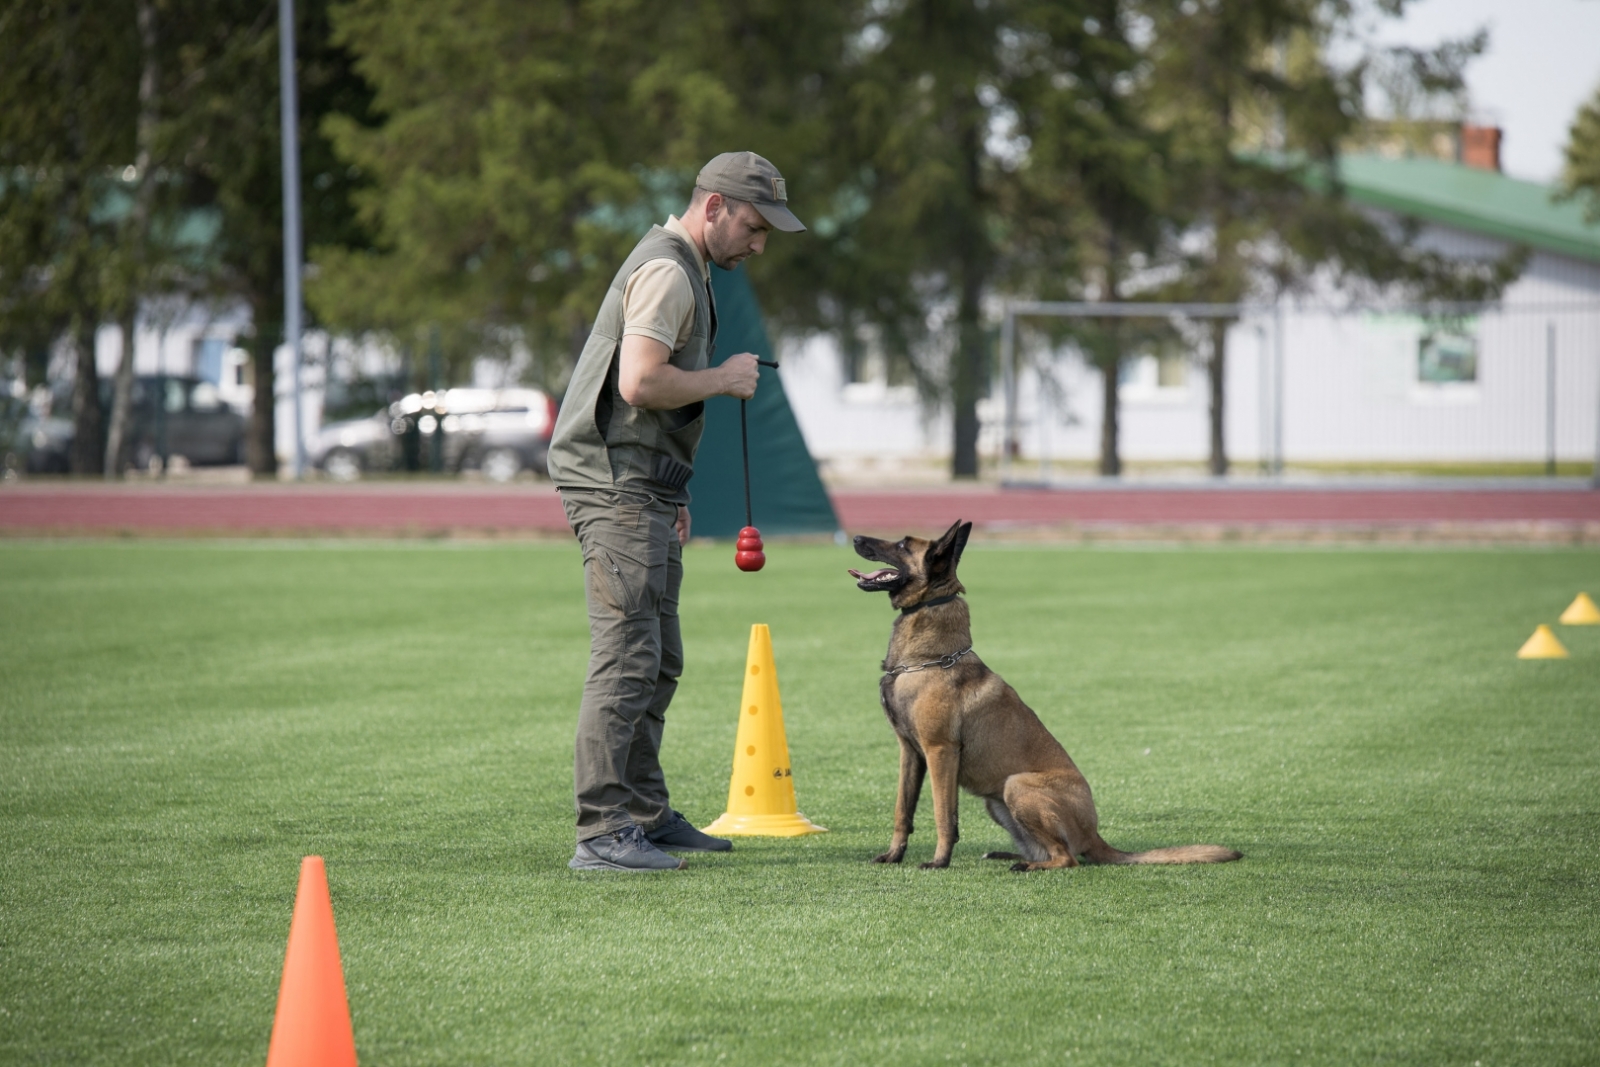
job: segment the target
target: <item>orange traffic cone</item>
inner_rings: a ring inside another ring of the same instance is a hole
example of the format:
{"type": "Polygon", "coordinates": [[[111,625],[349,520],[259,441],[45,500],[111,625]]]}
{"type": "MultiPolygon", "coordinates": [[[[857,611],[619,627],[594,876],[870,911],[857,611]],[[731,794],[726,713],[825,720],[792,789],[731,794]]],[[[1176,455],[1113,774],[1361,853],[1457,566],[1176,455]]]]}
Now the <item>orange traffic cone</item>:
{"type": "Polygon", "coordinates": [[[324,863],[321,856],[307,856],[303,860],[266,1067],[356,1067],[357,1059],[324,863]]]}

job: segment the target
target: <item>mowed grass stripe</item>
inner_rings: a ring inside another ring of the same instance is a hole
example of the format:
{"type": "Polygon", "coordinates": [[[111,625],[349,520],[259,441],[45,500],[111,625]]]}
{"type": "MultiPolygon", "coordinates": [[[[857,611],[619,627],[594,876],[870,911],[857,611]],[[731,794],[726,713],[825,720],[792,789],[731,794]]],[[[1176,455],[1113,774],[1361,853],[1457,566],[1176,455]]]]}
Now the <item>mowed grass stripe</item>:
{"type": "Polygon", "coordinates": [[[771,624],[801,809],[831,833],[786,841],[750,839],[675,876],[607,877],[571,873],[571,739],[587,641],[578,557],[568,545],[437,546],[35,543],[0,551],[0,959],[0,1062],[262,1063],[301,855],[327,856],[358,1045],[364,1064],[661,1063],[1592,1063],[1599,1055],[1600,629],[1557,627],[1571,661],[1517,662],[1514,649],[1584,588],[1600,592],[1600,554],[1577,551],[1089,551],[972,547],[963,562],[978,652],[1013,684],[1064,742],[1093,785],[1106,839],[1125,849],[1208,840],[1243,849],[1243,863],[1199,868],[1084,869],[1019,876],[977,857],[1005,840],[972,797],[962,799],[963,838],[949,871],[919,871],[934,839],[926,803],[905,868],[867,865],[889,836],[898,748],[876,702],[876,684],[892,612],[843,575],[855,558],[841,548],[777,545],[760,575],[735,572],[726,547],[689,550],[684,605],[688,663],[663,752],[678,806],[702,825],[723,810],[749,624],[771,624]]]}

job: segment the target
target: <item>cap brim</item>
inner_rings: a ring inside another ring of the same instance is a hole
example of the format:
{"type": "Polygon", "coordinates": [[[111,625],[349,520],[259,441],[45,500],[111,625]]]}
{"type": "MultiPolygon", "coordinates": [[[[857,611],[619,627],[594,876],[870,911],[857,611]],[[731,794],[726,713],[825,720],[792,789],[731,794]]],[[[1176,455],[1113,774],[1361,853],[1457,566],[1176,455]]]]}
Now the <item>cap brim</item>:
{"type": "Polygon", "coordinates": [[[784,204],[753,202],[753,206],[770,225],[778,230],[786,232],[802,232],[806,230],[805,226],[784,204]]]}

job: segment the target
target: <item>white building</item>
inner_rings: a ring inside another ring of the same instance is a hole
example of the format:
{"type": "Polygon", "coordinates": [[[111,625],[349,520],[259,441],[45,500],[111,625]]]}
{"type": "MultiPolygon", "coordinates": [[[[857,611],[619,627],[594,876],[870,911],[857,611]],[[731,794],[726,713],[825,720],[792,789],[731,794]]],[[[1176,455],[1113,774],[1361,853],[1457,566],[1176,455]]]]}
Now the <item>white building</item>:
{"type": "MultiPolygon", "coordinates": [[[[1489,259],[1520,246],[1529,250],[1526,268],[1495,310],[1443,319],[1392,309],[1384,312],[1349,309],[1350,297],[1336,292],[1246,316],[1228,332],[1225,440],[1238,470],[1280,459],[1292,464],[1532,464],[1594,461],[1600,412],[1600,226],[1586,224],[1578,204],[1551,202],[1551,189],[1486,170],[1434,160],[1347,157],[1342,170],[1350,200],[1379,215],[1411,216],[1424,224],[1417,240],[1446,254],[1489,259]]],[[[925,412],[912,389],[877,378],[847,383],[837,348],[826,339],[813,339],[784,353],[785,387],[814,456],[837,469],[873,461],[949,456],[949,412],[925,412]]],[[[1103,376],[1073,351],[1044,352],[1022,345],[1018,372],[1014,477],[1050,476],[1052,462],[1087,470],[1099,453],[1103,376]]],[[[1188,351],[1135,355],[1122,370],[1119,449],[1130,464],[1201,464],[1209,453],[1209,395],[1197,332],[1188,351]]],[[[998,458],[1004,412],[999,381],[981,407],[983,452],[998,458]]]]}

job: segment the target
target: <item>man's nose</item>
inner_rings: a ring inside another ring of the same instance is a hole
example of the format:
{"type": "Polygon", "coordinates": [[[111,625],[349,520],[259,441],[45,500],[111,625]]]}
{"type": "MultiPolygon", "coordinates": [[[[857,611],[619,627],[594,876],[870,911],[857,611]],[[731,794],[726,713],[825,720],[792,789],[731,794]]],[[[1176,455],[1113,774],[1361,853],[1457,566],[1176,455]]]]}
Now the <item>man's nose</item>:
{"type": "Polygon", "coordinates": [[[758,255],[762,254],[767,237],[767,233],[763,231],[756,234],[750,245],[751,250],[753,254],[758,255]]]}

